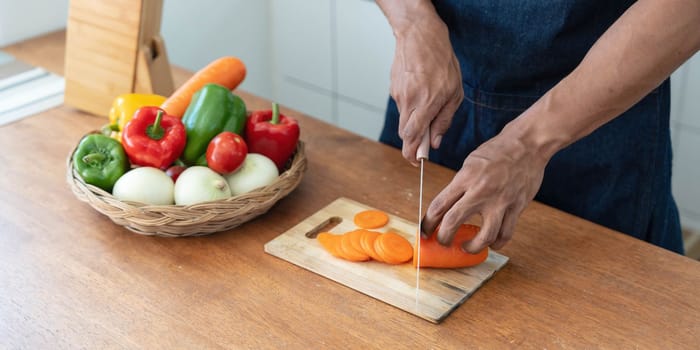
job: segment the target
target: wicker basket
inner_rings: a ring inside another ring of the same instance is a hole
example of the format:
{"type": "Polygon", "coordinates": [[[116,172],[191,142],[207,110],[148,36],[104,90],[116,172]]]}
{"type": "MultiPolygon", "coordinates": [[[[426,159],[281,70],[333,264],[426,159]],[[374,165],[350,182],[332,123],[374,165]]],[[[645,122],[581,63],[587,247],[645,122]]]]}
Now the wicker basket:
{"type": "Polygon", "coordinates": [[[304,143],[299,141],[294,155],[276,181],[269,185],[248,193],[229,198],[186,206],[180,205],[150,205],[118,200],[108,192],[92,185],[86,184],[73,168],[73,150],[66,160],[66,178],[73,192],[79,200],[86,202],[99,212],[109,217],[113,222],[139,234],[173,237],[200,236],[232,229],[266,212],[278,201],[287,195],[298,186],[306,169],[304,143]]]}

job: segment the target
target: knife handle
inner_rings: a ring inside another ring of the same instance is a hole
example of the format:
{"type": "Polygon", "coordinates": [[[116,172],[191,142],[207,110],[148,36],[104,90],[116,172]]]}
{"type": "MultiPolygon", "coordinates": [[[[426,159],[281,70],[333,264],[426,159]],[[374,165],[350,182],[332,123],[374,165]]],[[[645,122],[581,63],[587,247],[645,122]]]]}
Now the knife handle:
{"type": "Polygon", "coordinates": [[[420,144],[417,151],[416,156],[417,160],[423,159],[427,159],[429,158],[430,142],[430,127],[423,136],[420,144]]]}

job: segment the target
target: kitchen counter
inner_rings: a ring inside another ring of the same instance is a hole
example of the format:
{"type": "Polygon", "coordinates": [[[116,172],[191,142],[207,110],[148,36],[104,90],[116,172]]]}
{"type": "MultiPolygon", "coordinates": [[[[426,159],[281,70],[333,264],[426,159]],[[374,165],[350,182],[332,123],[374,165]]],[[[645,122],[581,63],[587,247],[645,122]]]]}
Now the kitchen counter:
{"type": "MultiPolygon", "coordinates": [[[[535,202],[522,214],[513,240],[500,253],[510,257],[508,264],[438,326],[264,252],[262,246],[338,197],[347,197],[405,218],[414,218],[418,209],[418,170],[403,160],[399,151],[282,107],[283,111],[299,120],[308,155],[308,169],[299,187],[264,215],[233,230],[196,238],[161,238],[138,235],[119,226],[74,197],[65,179],[65,160],[82,135],[103,125],[107,120],[64,106],[0,127],[0,295],[0,348],[268,348],[283,349],[358,348],[422,349],[429,348],[695,348],[700,342],[700,263],[535,202]]],[[[61,75],[63,66],[64,32],[57,32],[2,49],[18,58],[61,75]]],[[[428,203],[451,178],[455,172],[431,163],[426,166],[425,198],[428,203]]],[[[269,101],[238,90],[250,110],[269,108],[269,101]]],[[[176,85],[182,83],[190,73],[174,68],[176,85]]]]}

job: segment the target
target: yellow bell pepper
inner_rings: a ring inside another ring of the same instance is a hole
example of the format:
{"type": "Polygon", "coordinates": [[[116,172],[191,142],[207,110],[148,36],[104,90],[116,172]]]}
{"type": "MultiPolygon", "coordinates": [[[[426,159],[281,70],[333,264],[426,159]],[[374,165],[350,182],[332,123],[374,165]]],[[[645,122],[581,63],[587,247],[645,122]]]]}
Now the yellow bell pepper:
{"type": "Polygon", "coordinates": [[[119,96],[115,99],[109,112],[109,127],[113,132],[111,136],[121,142],[121,132],[126,124],[131,120],[136,110],[145,106],[160,106],[167,99],[166,97],[154,94],[147,94],[127,93],[119,96]]]}

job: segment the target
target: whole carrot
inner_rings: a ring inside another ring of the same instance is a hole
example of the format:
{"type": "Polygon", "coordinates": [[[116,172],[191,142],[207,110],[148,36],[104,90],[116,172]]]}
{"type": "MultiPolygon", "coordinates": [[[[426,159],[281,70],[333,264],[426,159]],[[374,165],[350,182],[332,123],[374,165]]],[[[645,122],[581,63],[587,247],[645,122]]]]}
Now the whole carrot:
{"type": "MultiPolygon", "coordinates": [[[[452,244],[448,247],[442,246],[437,240],[437,235],[438,227],[428,239],[421,238],[420,267],[447,268],[460,268],[478,265],[487,259],[489,254],[489,247],[485,248],[477,254],[471,254],[462,250],[462,244],[473,239],[481,229],[477,226],[468,224],[462,224],[454,236],[452,244]]],[[[417,244],[414,248],[413,266],[417,267],[417,244]]]]}
{"type": "Polygon", "coordinates": [[[231,90],[235,89],[244,79],[246,75],[246,68],[244,64],[240,59],[230,56],[226,56],[217,59],[198,71],[172,94],[160,107],[165,110],[167,114],[181,118],[184,114],[189,104],[194,93],[209,83],[215,83],[226,87],[231,90]]]}

